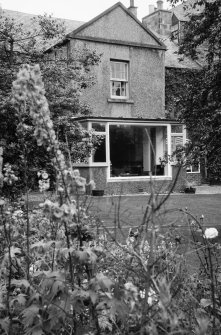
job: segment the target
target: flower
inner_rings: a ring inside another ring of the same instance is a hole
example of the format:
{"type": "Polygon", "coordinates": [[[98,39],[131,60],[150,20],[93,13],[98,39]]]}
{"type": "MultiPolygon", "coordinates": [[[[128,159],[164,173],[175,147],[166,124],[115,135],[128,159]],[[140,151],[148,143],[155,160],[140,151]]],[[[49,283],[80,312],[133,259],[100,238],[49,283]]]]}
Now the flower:
{"type": "Polygon", "coordinates": [[[212,239],[217,237],[218,236],[218,232],[216,228],[207,228],[204,233],[204,238],[208,239],[212,239]]]}

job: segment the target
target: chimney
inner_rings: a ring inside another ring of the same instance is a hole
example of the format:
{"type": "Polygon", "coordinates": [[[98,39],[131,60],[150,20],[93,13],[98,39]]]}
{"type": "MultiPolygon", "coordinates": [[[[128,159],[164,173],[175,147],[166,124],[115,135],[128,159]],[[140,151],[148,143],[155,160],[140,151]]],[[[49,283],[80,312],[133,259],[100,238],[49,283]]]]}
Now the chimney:
{"type": "Polygon", "coordinates": [[[128,9],[133,15],[137,17],[137,7],[134,6],[134,0],[130,0],[130,7],[128,9]]]}
{"type": "Polygon", "coordinates": [[[157,3],[157,10],[162,10],[163,8],[163,0],[158,0],[157,3]]]}
{"type": "Polygon", "coordinates": [[[150,4],[152,5],[149,5],[149,14],[153,13],[154,11],[154,5],[150,4]]]}

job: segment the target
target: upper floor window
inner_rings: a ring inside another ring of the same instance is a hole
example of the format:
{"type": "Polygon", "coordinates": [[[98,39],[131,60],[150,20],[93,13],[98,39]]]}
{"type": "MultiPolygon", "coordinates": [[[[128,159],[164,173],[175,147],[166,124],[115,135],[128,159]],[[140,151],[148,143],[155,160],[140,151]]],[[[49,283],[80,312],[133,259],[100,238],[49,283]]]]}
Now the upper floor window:
{"type": "Polygon", "coordinates": [[[128,90],[128,62],[118,61],[111,61],[111,97],[114,98],[122,98],[124,99],[129,97],[128,90]]]}

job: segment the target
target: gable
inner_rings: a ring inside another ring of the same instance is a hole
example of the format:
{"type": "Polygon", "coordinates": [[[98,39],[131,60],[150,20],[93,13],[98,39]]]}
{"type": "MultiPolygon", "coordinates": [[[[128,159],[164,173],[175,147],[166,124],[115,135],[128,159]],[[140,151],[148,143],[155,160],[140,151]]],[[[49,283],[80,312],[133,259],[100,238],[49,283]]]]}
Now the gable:
{"type": "Polygon", "coordinates": [[[94,19],[77,29],[72,33],[68,35],[73,38],[85,38],[109,40],[118,42],[120,41],[142,45],[150,45],[161,48],[165,49],[165,47],[152,32],[147,29],[140,23],[136,17],[129,12],[121,3],[118,3],[94,19]]]}

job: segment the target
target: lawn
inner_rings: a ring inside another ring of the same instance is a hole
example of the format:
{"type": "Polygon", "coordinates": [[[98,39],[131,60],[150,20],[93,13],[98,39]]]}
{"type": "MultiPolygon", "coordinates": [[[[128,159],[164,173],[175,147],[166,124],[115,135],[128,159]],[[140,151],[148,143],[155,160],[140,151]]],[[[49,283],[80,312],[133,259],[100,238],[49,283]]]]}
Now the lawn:
{"type": "MultiPolygon", "coordinates": [[[[189,270],[192,272],[198,271],[200,265],[198,256],[194,250],[192,240],[192,235],[189,229],[187,217],[183,212],[187,207],[187,211],[200,220],[204,229],[207,227],[216,227],[220,235],[213,242],[221,242],[221,194],[199,195],[172,194],[166,202],[161,208],[156,218],[156,222],[160,224],[162,233],[170,230],[174,236],[180,237],[181,244],[177,247],[179,253],[185,254],[189,270]],[[202,215],[204,216],[203,220],[201,219],[202,215]],[[171,229],[171,223],[173,224],[171,229]]],[[[124,241],[128,234],[130,227],[136,227],[141,223],[149,197],[148,195],[139,195],[137,196],[107,197],[92,198],[90,207],[92,212],[102,220],[104,226],[109,227],[108,231],[116,240],[124,241]],[[114,229],[120,225],[121,229],[114,229]]],[[[198,241],[202,240],[202,233],[196,233],[196,237],[198,241]]],[[[164,196],[159,196],[157,199],[157,203],[161,202],[164,196]]]]}
{"type": "MultiPolygon", "coordinates": [[[[203,214],[204,218],[204,226],[213,226],[221,229],[221,194],[202,195],[192,194],[172,194],[160,210],[160,214],[158,218],[162,223],[162,225],[173,222],[182,227],[186,227],[187,223],[186,219],[181,211],[187,209],[192,214],[199,219],[203,214]]],[[[141,222],[149,199],[149,195],[130,195],[132,196],[112,197],[93,197],[90,206],[92,211],[103,220],[106,226],[113,226],[117,220],[117,217],[120,217],[121,226],[137,226],[141,222]]],[[[157,203],[160,203],[165,196],[158,196],[157,203]]]]}

